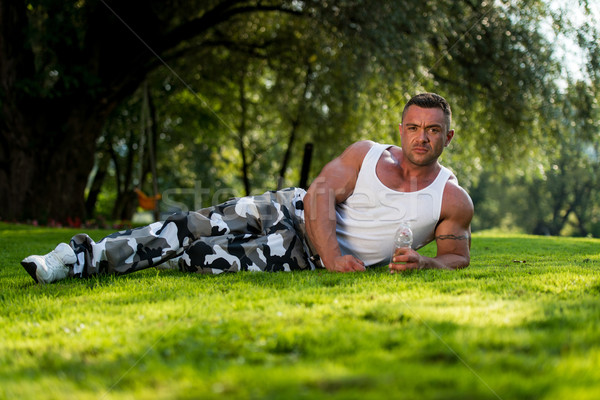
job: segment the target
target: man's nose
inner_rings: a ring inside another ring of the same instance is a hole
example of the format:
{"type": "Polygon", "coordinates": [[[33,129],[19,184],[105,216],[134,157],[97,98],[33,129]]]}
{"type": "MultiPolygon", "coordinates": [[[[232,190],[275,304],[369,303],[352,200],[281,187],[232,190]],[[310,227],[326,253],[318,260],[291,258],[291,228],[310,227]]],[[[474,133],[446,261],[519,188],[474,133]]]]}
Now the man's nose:
{"type": "Polygon", "coordinates": [[[418,132],[417,139],[421,142],[428,142],[429,140],[429,138],[427,134],[426,129],[419,129],[418,132]]]}

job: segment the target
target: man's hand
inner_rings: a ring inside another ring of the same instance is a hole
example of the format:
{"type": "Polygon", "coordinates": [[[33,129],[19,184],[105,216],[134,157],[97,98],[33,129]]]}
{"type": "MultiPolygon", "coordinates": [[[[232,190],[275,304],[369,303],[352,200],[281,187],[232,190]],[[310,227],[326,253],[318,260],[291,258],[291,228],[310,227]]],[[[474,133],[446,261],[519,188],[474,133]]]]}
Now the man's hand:
{"type": "Polygon", "coordinates": [[[421,269],[425,267],[422,264],[423,260],[420,254],[410,248],[397,248],[389,266],[390,273],[397,273],[408,270],[415,269],[421,269]]]}
{"type": "Polygon", "coordinates": [[[337,256],[333,261],[333,265],[329,266],[326,266],[328,270],[338,272],[349,272],[364,271],[365,269],[364,263],[362,261],[351,255],[337,256]]]}

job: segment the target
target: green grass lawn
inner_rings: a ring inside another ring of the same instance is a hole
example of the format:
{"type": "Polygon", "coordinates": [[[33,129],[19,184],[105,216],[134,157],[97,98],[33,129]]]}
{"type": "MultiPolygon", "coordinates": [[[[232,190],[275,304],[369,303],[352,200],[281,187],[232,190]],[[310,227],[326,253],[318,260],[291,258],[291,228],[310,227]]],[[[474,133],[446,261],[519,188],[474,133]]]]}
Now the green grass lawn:
{"type": "MultiPolygon", "coordinates": [[[[206,276],[151,269],[126,276],[81,280],[71,279],[48,285],[36,285],[18,262],[29,254],[44,254],[79,231],[0,224],[0,399],[472,399],[599,399],[600,391],[600,239],[543,237],[476,232],[473,239],[471,267],[460,271],[420,271],[391,276],[384,267],[362,273],[339,274],[322,271],[268,274],[252,273],[206,276]]],[[[90,231],[92,238],[101,239],[108,231],[90,231]]],[[[434,250],[430,246],[423,251],[430,256],[434,250]]]]}

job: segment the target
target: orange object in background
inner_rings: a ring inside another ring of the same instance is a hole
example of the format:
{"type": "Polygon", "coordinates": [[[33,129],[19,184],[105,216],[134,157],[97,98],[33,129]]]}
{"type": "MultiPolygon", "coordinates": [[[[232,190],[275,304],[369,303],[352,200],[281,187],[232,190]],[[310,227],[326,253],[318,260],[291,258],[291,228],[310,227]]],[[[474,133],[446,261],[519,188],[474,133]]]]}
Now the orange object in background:
{"type": "Polygon", "coordinates": [[[161,199],[162,195],[158,194],[154,196],[148,196],[138,188],[135,188],[134,190],[138,196],[138,200],[139,206],[145,210],[155,210],[156,208],[156,202],[161,199]]]}

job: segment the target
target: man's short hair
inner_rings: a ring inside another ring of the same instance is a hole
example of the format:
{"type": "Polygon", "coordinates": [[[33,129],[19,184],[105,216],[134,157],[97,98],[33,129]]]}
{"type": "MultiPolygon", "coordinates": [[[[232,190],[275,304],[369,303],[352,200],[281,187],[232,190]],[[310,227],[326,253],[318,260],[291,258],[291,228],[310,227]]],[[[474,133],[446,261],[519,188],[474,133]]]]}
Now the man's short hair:
{"type": "Polygon", "coordinates": [[[414,105],[423,108],[440,108],[443,112],[445,116],[446,122],[446,129],[450,130],[452,115],[450,106],[446,100],[441,96],[437,94],[433,93],[421,93],[411,98],[406,104],[402,113],[402,122],[404,121],[404,117],[407,110],[410,106],[414,105]]]}

